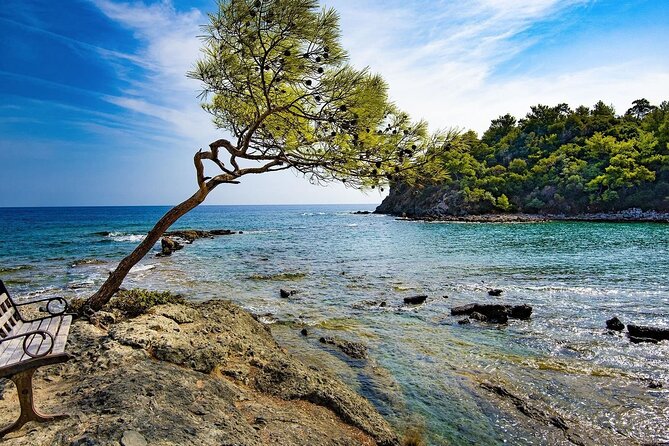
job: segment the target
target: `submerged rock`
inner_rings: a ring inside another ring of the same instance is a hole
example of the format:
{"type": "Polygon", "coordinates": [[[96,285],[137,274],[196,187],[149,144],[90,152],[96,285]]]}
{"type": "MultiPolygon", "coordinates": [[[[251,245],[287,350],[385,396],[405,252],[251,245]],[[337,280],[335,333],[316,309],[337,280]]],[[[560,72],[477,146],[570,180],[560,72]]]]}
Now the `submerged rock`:
{"type": "Polygon", "coordinates": [[[501,289],[491,289],[487,291],[490,296],[494,296],[496,297],[500,296],[503,292],[503,290],[501,289]]]}
{"type": "Polygon", "coordinates": [[[465,318],[457,321],[459,325],[464,325],[471,324],[471,322],[469,318],[465,318]]]}
{"type": "Polygon", "coordinates": [[[653,389],[659,389],[663,387],[663,383],[660,381],[654,380],[650,380],[648,384],[648,388],[653,389]]]}
{"type": "Polygon", "coordinates": [[[510,305],[492,304],[482,304],[474,303],[451,308],[451,315],[467,315],[472,319],[484,322],[503,324],[507,323],[509,318],[525,320],[530,318],[533,308],[527,304],[514,306],[510,305]]]}
{"type": "Polygon", "coordinates": [[[624,330],[625,326],[619,319],[618,317],[613,317],[613,318],[606,321],[606,325],[607,329],[616,331],[620,331],[624,330]]]}
{"type": "Polygon", "coordinates": [[[319,341],[324,344],[333,345],[339,349],[348,356],[355,359],[367,359],[367,348],[364,344],[350,341],[336,337],[329,337],[321,337],[319,341]]]}
{"type": "Polygon", "coordinates": [[[414,305],[416,305],[421,304],[425,302],[428,296],[426,295],[419,295],[415,296],[405,297],[403,300],[405,304],[414,305]]]}
{"type": "Polygon", "coordinates": [[[640,326],[629,324],[627,326],[630,338],[634,342],[656,342],[664,340],[669,340],[669,328],[661,328],[646,326],[640,326]]]}

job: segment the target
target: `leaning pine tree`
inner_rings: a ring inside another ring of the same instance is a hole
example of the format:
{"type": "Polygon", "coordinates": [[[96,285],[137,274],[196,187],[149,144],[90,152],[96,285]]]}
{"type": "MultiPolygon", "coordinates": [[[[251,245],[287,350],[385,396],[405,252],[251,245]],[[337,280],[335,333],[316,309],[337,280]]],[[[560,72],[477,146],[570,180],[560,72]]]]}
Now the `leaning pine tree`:
{"type": "Polygon", "coordinates": [[[109,301],[133,266],[147,254],[167,229],[181,217],[203,202],[216,187],[222,184],[237,184],[242,176],[292,169],[316,184],[338,181],[355,188],[373,189],[395,180],[406,181],[418,167],[423,174],[451,135],[442,133],[428,134],[426,122],[413,122],[388,101],[387,87],[382,77],[348,66],[346,53],[341,46],[337,12],[332,9],[319,9],[318,0],[229,0],[219,2],[217,14],[210,14],[210,23],[204,27],[202,56],[189,76],[203,83],[203,108],[212,115],[215,126],[233,136],[230,140],[220,139],[209,144],[209,150],[196,152],[194,160],[198,189],[193,195],[167,212],[133,251],[123,259],[97,292],[86,301],[85,308],[96,311],[109,301]],[[205,161],[217,171],[208,175],[205,171],[205,161]]]}

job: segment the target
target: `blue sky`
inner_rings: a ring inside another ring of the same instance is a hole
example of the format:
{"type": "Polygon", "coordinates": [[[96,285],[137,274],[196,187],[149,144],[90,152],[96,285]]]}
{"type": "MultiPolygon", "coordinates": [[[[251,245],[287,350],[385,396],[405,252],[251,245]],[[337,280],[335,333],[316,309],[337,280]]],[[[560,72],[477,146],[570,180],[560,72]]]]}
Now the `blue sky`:
{"type": "MultiPolygon", "coordinates": [[[[198,26],[206,22],[206,12],[215,9],[213,0],[134,1],[102,0],[3,0],[0,16],[0,206],[117,205],[172,204],[190,195],[195,188],[192,153],[220,136],[197,105],[198,84],[184,75],[198,56],[198,26]]],[[[656,103],[669,99],[669,1],[573,0],[334,0],[324,3],[340,11],[344,44],[350,51],[352,63],[380,72],[389,82],[393,99],[416,118],[426,118],[433,128],[458,127],[482,131],[493,117],[509,112],[521,117],[533,103],[591,105],[601,98],[623,112],[635,98],[645,97],[656,103]]],[[[375,203],[383,198],[377,193],[367,195],[340,186],[318,187],[293,174],[286,172],[244,179],[243,184],[222,186],[207,201],[211,204],[314,203],[375,203]]]]}

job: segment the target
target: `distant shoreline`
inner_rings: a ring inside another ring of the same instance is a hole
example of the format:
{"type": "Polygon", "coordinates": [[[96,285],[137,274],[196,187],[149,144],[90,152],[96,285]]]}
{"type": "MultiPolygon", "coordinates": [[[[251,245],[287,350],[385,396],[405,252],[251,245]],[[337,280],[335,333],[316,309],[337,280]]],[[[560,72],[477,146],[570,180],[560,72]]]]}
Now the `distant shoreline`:
{"type": "MultiPolygon", "coordinates": [[[[400,219],[404,219],[412,221],[445,222],[497,223],[518,223],[564,221],[587,222],[600,222],[623,223],[638,222],[669,223],[669,213],[653,211],[641,211],[637,209],[613,213],[599,213],[570,215],[560,214],[527,214],[523,213],[511,214],[488,214],[455,216],[455,215],[422,216],[400,215],[394,215],[400,219]]],[[[386,214],[382,212],[375,212],[381,214],[386,214]]]]}

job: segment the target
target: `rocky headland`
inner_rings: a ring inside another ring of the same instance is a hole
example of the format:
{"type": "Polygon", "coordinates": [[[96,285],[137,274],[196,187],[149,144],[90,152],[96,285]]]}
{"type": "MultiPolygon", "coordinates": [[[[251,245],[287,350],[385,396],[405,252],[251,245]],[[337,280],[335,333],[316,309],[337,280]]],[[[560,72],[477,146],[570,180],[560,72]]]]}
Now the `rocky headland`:
{"type": "Polygon", "coordinates": [[[469,213],[457,202],[453,201],[451,194],[438,185],[426,187],[418,191],[405,185],[392,185],[388,196],[381,203],[374,212],[378,214],[386,214],[414,220],[493,223],[534,222],[557,221],[627,222],[635,221],[648,222],[669,223],[669,213],[635,208],[614,212],[579,213],[575,214],[553,213],[532,214],[526,213],[491,213],[485,214],[469,213]]]}
{"type": "MultiPolygon", "coordinates": [[[[126,304],[113,306],[73,325],[66,350],[74,356],[68,363],[39,369],[35,382],[37,405],[46,412],[68,412],[69,418],[44,424],[29,423],[18,431],[7,435],[2,442],[8,445],[118,446],[153,445],[336,445],[400,445],[397,435],[369,402],[321,367],[303,364],[279,346],[268,329],[251,315],[232,303],[220,300],[191,304],[175,298],[170,303],[154,306],[133,317],[126,304]]],[[[18,402],[13,385],[5,384],[0,399],[0,423],[9,423],[18,416],[18,402]]]]}

